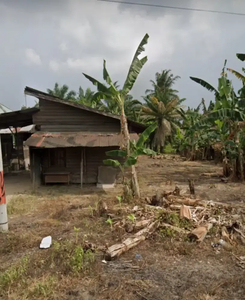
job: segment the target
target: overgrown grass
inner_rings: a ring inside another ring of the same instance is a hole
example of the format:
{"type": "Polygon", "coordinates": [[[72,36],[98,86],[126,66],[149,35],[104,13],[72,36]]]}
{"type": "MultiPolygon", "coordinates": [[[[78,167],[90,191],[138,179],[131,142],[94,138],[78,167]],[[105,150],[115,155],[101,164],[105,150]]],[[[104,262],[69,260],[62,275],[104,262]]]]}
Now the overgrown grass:
{"type": "Polygon", "coordinates": [[[20,281],[25,282],[26,280],[26,276],[29,264],[29,258],[26,256],[21,259],[21,260],[17,265],[13,265],[0,275],[0,296],[2,296],[8,292],[11,286],[17,285],[15,284],[20,281]]]}
{"type": "Polygon", "coordinates": [[[1,244],[0,250],[0,254],[7,254],[13,252],[18,252],[22,250],[23,249],[32,248],[38,245],[41,240],[41,236],[40,236],[35,232],[29,230],[25,232],[16,232],[18,233],[13,232],[9,232],[1,236],[0,242],[1,244]]]}
{"type": "Polygon", "coordinates": [[[33,195],[27,195],[23,194],[12,198],[8,203],[7,206],[7,211],[9,215],[21,215],[32,212],[34,210],[35,210],[37,202],[37,197],[36,197],[33,195]]]}
{"type": "Polygon", "coordinates": [[[28,288],[25,293],[25,297],[28,299],[42,299],[46,298],[50,299],[55,293],[55,287],[57,286],[58,278],[55,276],[47,276],[33,282],[28,288]]]}

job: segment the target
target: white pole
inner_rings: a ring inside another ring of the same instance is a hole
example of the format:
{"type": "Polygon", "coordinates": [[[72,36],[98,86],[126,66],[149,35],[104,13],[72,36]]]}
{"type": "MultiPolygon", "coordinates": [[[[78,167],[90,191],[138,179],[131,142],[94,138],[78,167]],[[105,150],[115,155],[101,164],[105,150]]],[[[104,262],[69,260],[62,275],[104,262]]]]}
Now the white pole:
{"type": "Polygon", "coordinates": [[[0,137],[0,231],[8,231],[8,225],[7,208],[5,191],[4,179],[3,170],[2,151],[1,140],[1,135],[0,137]]]}

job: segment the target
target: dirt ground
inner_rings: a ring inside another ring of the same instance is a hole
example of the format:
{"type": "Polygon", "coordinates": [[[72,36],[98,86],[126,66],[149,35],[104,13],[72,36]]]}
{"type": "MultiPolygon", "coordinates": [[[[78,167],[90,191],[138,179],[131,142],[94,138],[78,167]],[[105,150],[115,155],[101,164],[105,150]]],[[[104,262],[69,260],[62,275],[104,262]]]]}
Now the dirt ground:
{"type": "Polygon", "coordinates": [[[104,192],[88,186],[81,190],[80,186],[56,186],[42,187],[35,191],[32,190],[27,177],[5,177],[6,193],[12,195],[8,202],[9,222],[9,233],[0,233],[0,299],[42,299],[93,300],[111,299],[168,300],[177,299],[192,300],[245,299],[245,269],[238,266],[236,257],[245,255],[245,245],[238,245],[229,251],[222,249],[218,252],[211,247],[211,243],[220,239],[219,235],[208,235],[202,244],[197,244],[178,236],[165,236],[159,231],[115,260],[103,264],[104,254],[98,250],[91,257],[79,251],[80,245],[93,244],[100,247],[112,245],[121,241],[126,233],[115,230],[107,221],[107,217],[96,215],[96,204],[100,200],[105,201],[116,222],[124,213],[129,214],[136,203],[138,206],[145,205],[145,197],[150,197],[158,190],[173,190],[177,184],[184,193],[188,194],[188,179],[194,179],[197,198],[237,204],[245,208],[244,199],[245,185],[238,183],[223,183],[219,177],[204,176],[203,173],[222,173],[221,167],[209,162],[195,162],[183,161],[179,157],[169,155],[164,159],[154,159],[142,157],[137,167],[142,198],[136,202],[118,204],[116,196],[120,195],[122,187],[118,186],[113,190],[104,192]],[[41,238],[52,235],[54,245],[50,249],[40,250],[39,246],[41,238]],[[83,256],[83,268],[79,267],[81,256],[83,256]]]}

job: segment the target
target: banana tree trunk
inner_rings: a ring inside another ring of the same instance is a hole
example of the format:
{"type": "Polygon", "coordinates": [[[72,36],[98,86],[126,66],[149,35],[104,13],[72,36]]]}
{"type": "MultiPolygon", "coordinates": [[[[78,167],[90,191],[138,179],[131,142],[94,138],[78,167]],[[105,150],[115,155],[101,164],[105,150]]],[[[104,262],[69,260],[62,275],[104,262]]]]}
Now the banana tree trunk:
{"type": "MultiPolygon", "coordinates": [[[[128,127],[127,119],[125,115],[124,107],[122,105],[121,113],[121,117],[120,119],[121,125],[122,141],[121,148],[126,149],[127,149],[127,154],[129,157],[130,153],[130,137],[128,127]]],[[[139,198],[140,196],[140,192],[137,175],[136,169],[134,164],[131,168],[132,180],[132,187],[134,196],[135,196],[139,198]]]]}

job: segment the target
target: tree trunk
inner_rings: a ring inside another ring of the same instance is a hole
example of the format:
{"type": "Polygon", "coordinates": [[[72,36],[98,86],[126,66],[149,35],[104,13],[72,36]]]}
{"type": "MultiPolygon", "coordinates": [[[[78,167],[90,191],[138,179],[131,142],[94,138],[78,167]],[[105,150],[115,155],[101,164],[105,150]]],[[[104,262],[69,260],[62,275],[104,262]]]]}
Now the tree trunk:
{"type": "Polygon", "coordinates": [[[244,166],[243,153],[242,149],[239,149],[239,158],[238,156],[240,166],[241,180],[243,183],[244,179],[244,166]]]}
{"type": "MultiPolygon", "coordinates": [[[[127,149],[127,156],[130,156],[130,137],[128,127],[127,119],[125,115],[124,107],[122,107],[121,110],[121,125],[122,141],[121,148],[123,149],[127,149]]],[[[140,197],[140,193],[137,175],[136,169],[134,165],[131,167],[132,181],[132,188],[134,196],[139,198],[140,197]]]]}

